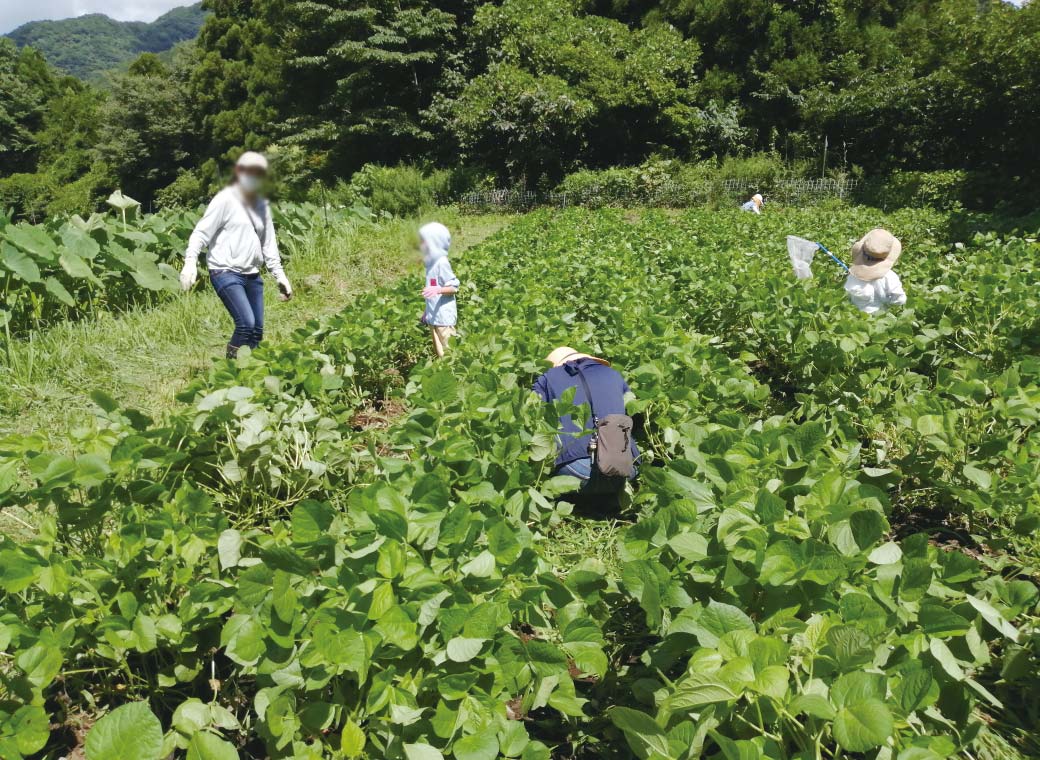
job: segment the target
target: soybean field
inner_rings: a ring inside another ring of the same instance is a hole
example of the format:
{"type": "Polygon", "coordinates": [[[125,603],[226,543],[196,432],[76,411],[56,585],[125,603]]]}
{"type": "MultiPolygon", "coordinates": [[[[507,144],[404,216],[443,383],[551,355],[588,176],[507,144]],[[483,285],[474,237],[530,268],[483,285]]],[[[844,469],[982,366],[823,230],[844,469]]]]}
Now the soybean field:
{"type": "MultiPolygon", "coordinates": [[[[1023,236],[960,233],[946,214],[824,206],[766,213],[600,209],[535,210],[452,261],[461,281],[458,340],[446,361],[431,360],[427,333],[416,325],[420,275],[378,285],[336,313],[198,374],[168,414],[149,416],[89,387],[97,416],[60,451],[42,434],[0,439],[0,506],[34,515],[31,537],[0,536],[0,758],[255,760],[262,758],[729,760],[1015,758],[1040,754],[1034,730],[1040,719],[1040,543],[1040,246],[1023,236]],[[642,471],[619,514],[576,513],[560,496],[576,481],[551,475],[558,422],[570,404],[543,404],[529,392],[549,350],[562,343],[610,358],[632,386],[642,471]],[[813,280],[795,280],[783,241],[788,233],[813,238],[838,253],[873,226],[885,226],[904,242],[899,268],[909,304],[868,318],[847,303],[838,267],[818,260],[813,280]]],[[[121,261],[135,239],[109,227],[104,240],[77,225],[58,229],[7,227],[0,262],[31,275],[8,303],[14,326],[51,318],[48,279],[20,263],[31,254],[48,262],[55,280],[76,276],[62,256],[121,261]]],[[[97,284],[83,276],[77,300],[97,294],[97,284]]],[[[107,278],[148,288],[132,272],[107,278]]]]}

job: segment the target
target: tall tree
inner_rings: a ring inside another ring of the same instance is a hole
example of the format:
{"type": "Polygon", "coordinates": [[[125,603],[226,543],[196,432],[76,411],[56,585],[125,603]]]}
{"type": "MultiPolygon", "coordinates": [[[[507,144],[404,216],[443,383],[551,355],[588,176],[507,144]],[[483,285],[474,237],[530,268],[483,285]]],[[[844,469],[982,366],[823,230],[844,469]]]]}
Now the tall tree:
{"type": "Polygon", "coordinates": [[[127,73],[115,79],[111,95],[102,112],[102,125],[96,150],[100,158],[115,170],[123,191],[149,206],[156,191],[174,180],[181,169],[191,164],[197,152],[198,136],[196,132],[188,83],[188,58],[180,57],[169,67],[153,54],[144,54],[133,63],[127,73]]]}
{"type": "Polygon", "coordinates": [[[206,0],[203,7],[211,12],[203,26],[197,41],[197,58],[191,67],[188,86],[192,103],[199,120],[200,156],[206,164],[204,170],[212,179],[241,149],[264,149],[279,132],[287,111],[284,105],[289,95],[283,69],[286,52],[284,46],[287,6],[285,0],[206,0]]]}
{"type": "Polygon", "coordinates": [[[432,2],[428,0],[289,0],[288,15],[294,21],[286,30],[285,41],[289,52],[285,76],[293,116],[286,125],[295,133],[287,142],[299,144],[322,157],[326,173],[343,175],[369,162],[390,163],[423,157],[430,150],[435,136],[424,113],[431,105],[447,65],[459,44],[460,26],[471,11],[467,2],[432,2]]]}
{"type": "Polygon", "coordinates": [[[17,49],[13,42],[5,38],[0,38],[0,172],[6,174],[31,171],[35,168],[37,148],[35,133],[42,127],[47,101],[60,90],[58,80],[42,56],[32,48],[17,49]]]}
{"type": "Polygon", "coordinates": [[[1035,126],[1040,117],[1040,7],[1033,3],[1019,9],[1003,3],[994,3],[981,12],[975,0],[945,0],[929,8],[927,14],[906,14],[892,29],[870,25],[861,32],[868,42],[850,53],[856,64],[847,71],[839,71],[837,63],[831,64],[831,80],[807,90],[801,119],[848,146],[851,162],[871,165],[876,173],[896,169],[976,169],[992,175],[1003,175],[1007,182],[1018,176],[1023,185],[1040,181],[1040,145],[1035,138],[1035,126]]]}
{"type": "Polygon", "coordinates": [[[695,66],[700,53],[697,42],[683,39],[677,29],[662,23],[635,30],[618,21],[584,13],[571,0],[507,0],[499,6],[487,4],[477,12],[470,34],[469,50],[475,76],[453,101],[453,127],[468,156],[507,173],[536,180],[541,173],[556,177],[578,160],[600,166],[641,160],[654,150],[675,150],[687,156],[697,149],[705,116],[696,106],[695,66]]]}

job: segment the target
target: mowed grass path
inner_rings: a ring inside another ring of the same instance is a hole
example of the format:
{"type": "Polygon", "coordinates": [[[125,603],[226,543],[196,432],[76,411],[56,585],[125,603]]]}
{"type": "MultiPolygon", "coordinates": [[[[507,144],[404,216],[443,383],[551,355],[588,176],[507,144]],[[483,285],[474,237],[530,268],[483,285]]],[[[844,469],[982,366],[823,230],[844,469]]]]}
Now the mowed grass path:
{"type": "MultiPolygon", "coordinates": [[[[74,429],[90,419],[95,411],[89,393],[100,389],[125,406],[159,418],[176,404],[175,396],[193,376],[209,367],[214,358],[222,357],[233,324],[203,274],[194,290],[157,307],[124,313],[107,313],[76,323],[66,323],[11,346],[10,361],[0,365],[0,435],[37,433],[47,437],[50,449],[64,450],[74,429]]],[[[343,310],[357,294],[404,276],[414,276],[416,283],[417,314],[420,309],[421,266],[415,248],[417,220],[408,219],[355,228],[344,226],[318,235],[287,259],[286,269],[296,291],[292,302],[279,302],[273,280],[265,278],[265,340],[277,341],[310,320],[343,310]]],[[[439,210],[423,216],[445,222],[453,232],[453,254],[457,256],[509,223],[505,215],[464,215],[452,210],[439,210]]]]}

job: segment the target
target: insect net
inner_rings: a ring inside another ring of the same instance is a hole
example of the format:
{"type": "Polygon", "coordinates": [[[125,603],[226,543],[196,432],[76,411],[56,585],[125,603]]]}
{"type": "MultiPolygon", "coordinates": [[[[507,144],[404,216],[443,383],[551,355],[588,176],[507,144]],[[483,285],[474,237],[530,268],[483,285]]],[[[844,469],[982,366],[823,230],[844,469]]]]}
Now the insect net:
{"type": "Polygon", "coordinates": [[[812,277],[811,265],[816,252],[821,247],[815,242],[795,236],[787,236],[787,247],[789,255],[797,279],[807,279],[812,277]]]}

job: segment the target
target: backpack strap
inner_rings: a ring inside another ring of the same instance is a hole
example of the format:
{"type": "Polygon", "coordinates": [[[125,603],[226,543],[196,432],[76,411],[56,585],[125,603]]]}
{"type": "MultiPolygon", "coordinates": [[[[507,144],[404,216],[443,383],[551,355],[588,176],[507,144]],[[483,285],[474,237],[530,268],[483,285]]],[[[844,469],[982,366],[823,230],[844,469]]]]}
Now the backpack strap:
{"type": "Polygon", "coordinates": [[[575,363],[575,369],[586,394],[586,400],[590,408],[592,415],[593,423],[595,428],[599,421],[594,408],[590,387],[580,367],[575,363]]]}
{"type": "Polygon", "coordinates": [[[261,246],[261,250],[264,247],[266,234],[266,207],[259,212],[259,216],[263,226],[264,234],[262,235],[257,231],[256,227],[253,223],[253,214],[256,210],[255,208],[251,211],[245,200],[240,194],[236,193],[237,197],[247,216],[250,226],[253,230],[261,246]]]}

